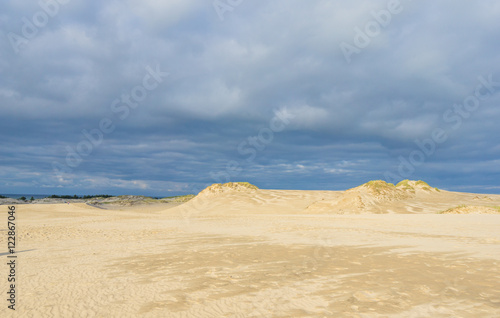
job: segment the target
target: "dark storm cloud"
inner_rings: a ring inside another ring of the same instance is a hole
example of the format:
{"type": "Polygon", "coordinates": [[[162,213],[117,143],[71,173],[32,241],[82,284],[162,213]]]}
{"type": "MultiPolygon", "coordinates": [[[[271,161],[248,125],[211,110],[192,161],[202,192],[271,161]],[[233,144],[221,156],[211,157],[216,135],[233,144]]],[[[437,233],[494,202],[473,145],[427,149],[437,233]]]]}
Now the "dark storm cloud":
{"type": "Polygon", "coordinates": [[[500,4],[494,1],[475,3],[464,1],[297,1],[244,1],[230,10],[217,12],[211,1],[129,1],[117,2],[44,0],[42,4],[7,1],[0,4],[0,68],[1,124],[0,192],[94,193],[98,192],[162,194],[189,192],[212,182],[246,180],[267,188],[340,189],[392,175],[426,180],[439,187],[461,190],[498,192],[499,122],[500,81],[499,28],[500,4]],[[67,166],[68,147],[74,150],[86,138],[82,131],[90,132],[97,130],[104,117],[115,127],[75,166],[67,166]],[[422,151],[415,142],[428,140],[436,129],[445,130],[447,138],[408,173],[400,173],[401,160],[415,159],[415,151],[422,151]],[[489,75],[494,83],[487,97],[472,111],[458,113],[454,105],[463,103],[489,75]],[[135,105],[128,95],[141,92],[149,68],[169,73],[135,105]],[[276,112],[285,110],[292,116],[283,129],[274,131],[271,140],[263,143],[276,112]],[[347,43],[357,49],[346,58],[341,43],[347,43]],[[64,174],[53,171],[54,162],[69,168],[64,174]],[[260,136],[261,140],[252,146],[249,138],[260,136]],[[256,154],[249,160],[251,148],[256,154]],[[366,45],[356,47],[361,39],[366,45]],[[121,104],[112,106],[117,98],[121,104]]]}

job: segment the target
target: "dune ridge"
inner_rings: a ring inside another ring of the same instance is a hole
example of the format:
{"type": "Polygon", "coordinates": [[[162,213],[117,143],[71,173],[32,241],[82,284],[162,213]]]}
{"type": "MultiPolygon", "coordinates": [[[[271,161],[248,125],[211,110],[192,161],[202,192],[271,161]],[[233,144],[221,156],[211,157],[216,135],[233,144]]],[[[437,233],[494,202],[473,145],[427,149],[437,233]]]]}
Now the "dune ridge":
{"type": "MultiPolygon", "coordinates": [[[[500,195],[480,196],[468,193],[452,192],[438,189],[421,180],[404,180],[395,185],[381,180],[373,180],[359,186],[343,191],[311,191],[289,190],[265,190],[246,182],[231,182],[223,184],[214,184],[206,188],[189,201],[172,210],[168,209],[168,213],[183,211],[182,213],[203,213],[207,215],[231,213],[266,213],[270,211],[295,214],[299,213],[310,214],[379,214],[438,213],[457,206],[457,204],[470,205],[472,210],[477,206],[493,207],[500,205],[500,195]]],[[[481,209],[481,213],[492,213],[498,210],[492,209],[481,209]]]]}
{"type": "Polygon", "coordinates": [[[218,183],[214,184],[206,188],[199,193],[197,197],[209,196],[213,196],[222,193],[233,191],[246,192],[250,192],[253,190],[258,190],[258,187],[247,182],[229,182],[224,184],[218,183]]]}
{"type": "Polygon", "coordinates": [[[324,213],[329,211],[333,213],[344,214],[379,213],[387,213],[397,201],[403,202],[404,200],[421,198],[425,200],[428,195],[440,192],[439,189],[430,187],[426,182],[422,181],[404,180],[396,185],[380,180],[373,180],[357,187],[346,190],[341,197],[334,200],[318,202],[314,203],[307,208],[307,213],[324,213]]]}

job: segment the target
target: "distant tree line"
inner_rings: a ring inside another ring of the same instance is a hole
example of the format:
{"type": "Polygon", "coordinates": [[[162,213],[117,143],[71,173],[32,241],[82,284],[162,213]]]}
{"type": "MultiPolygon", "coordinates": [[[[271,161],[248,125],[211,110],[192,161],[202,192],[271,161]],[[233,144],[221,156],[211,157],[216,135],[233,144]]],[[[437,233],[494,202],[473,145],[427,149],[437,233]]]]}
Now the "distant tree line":
{"type": "Polygon", "coordinates": [[[60,199],[83,199],[102,198],[106,198],[113,197],[113,195],[85,195],[80,197],[76,195],[71,196],[69,195],[52,195],[47,198],[60,199]]]}
{"type": "MultiPolygon", "coordinates": [[[[18,199],[18,200],[27,201],[27,198],[23,196],[18,199]]],[[[10,199],[10,197],[8,197],[0,195],[0,199],[10,199]]],[[[33,201],[34,199],[35,198],[31,197],[30,201],[33,201]]]]}
{"type": "MultiPolygon", "coordinates": [[[[104,198],[115,197],[112,195],[106,195],[102,194],[104,195],[86,195],[82,196],[72,195],[74,196],[68,195],[52,195],[47,198],[60,199],[85,199],[100,198],[104,198]]],[[[23,201],[27,201],[29,200],[25,197],[23,196],[18,199],[23,201]]],[[[0,199],[8,199],[10,198],[5,196],[1,195],[0,194],[0,199]]],[[[35,200],[33,196],[30,198],[30,202],[35,200]]]]}

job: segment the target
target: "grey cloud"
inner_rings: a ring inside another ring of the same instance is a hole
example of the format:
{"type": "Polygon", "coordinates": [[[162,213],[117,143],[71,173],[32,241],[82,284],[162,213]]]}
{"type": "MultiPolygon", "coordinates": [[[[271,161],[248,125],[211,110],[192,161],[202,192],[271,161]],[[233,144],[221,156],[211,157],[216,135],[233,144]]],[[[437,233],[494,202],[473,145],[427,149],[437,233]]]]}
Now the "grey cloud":
{"type": "Polygon", "coordinates": [[[103,2],[72,0],[16,54],[10,45],[7,34],[21,31],[23,17],[31,18],[40,8],[36,3],[5,2],[1,5],[0,72],[1,175],[0,192],[97,192],[106,191],[152,194],[188,192],[191,188],[214,182],[210,172],[224,172],[228,161],[238,162],[243,170],[230,178],[249,181],[268,188],[343,189],[373,179],[384,178],[384,171],[397,171],[399,156],[407,157],[418,148],[414,141],[429,138],[435,128],[444,128],[450,136],[411,176],[445,188],[470,185],[470,189],[495,192],[496,161],[500,153],[498,146],[499,93],[485,100],[456,131],[442,118],[445,112],[474,92],[480,76],[491,76],[500,82],[498,35],[500,6],[494,1],[475,3],[465,1],[415,2],[401,1],[404,8],[359,54],[353,54],[351,63],[347,63],[339,46],[342,41],[352,43],[356,27],[362,29],[373,17],[371,12],[385,9],[388,2],[356,1],[244,1],[220,21],[210,2],[188,1],[103,2]],[[96,129],[103,117],[109,118],[116,127],[72,172],[61,179],[52,170],[52,161],[64,163],[68,146],[75,148],[83,139],[82,130],[96,129]],[[147,65],[158,66],[170,74],[124,121],[111,108],[111,103],[141,83],[147,65]],[[284,107],[296,116],[250,163],[238,150],[238,145],[268,126],[275,110],[284,107]]]}

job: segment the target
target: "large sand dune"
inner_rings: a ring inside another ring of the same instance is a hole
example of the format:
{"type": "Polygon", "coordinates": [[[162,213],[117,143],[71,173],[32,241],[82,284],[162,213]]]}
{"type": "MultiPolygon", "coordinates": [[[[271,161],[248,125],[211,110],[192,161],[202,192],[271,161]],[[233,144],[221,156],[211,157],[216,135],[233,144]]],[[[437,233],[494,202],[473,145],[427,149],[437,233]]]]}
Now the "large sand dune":
{"type": "MultiPolygon", "coordinates": [[[[0,309],[0,317],[341,317],[500,317],[500,215],[495,207],[500,205],[500,196],[448,192],[409,182],[394,186],[374,182],[346,191],[305,191],[261,190],[246,184],[214,185],[180,206],[134,206],[119,210],[106,210],[88,206],[82,203],[17,205],[17,309],[15,313],[7,309],[6,296],[0,309]]],[[[2,294],[6,295],[8,270],[4,251],[0,275],[2,294]]],[[[0,245],[7,247],[6,235],[1,235],[0,245]]],[[[7,206],[0,206],[5,223],[7,206]]]]}
{"type": "MultiPolygon", "coordinates": [[[[179,213],[183,215],[202,213],[203,215],[240,213],[307,214],[368,214],[375,213],[379,214],[390,213],[439,213],[451,209],[445,213],[453,213],[452,209],[458,206],[495,207],[500,206],[500,195],[480,195],[468,193],[451,192],[431,187],[424,182],[406,180],[395,186],[380,180],[376,180],[345,191],[309,191],[287,190],[263,190],[245,183],[214,184],[201,192],[196,197],[185,204],[169,211],[169,213],[179,213]]],[[[469,213],[482,213],[486,210],[482,209],[470,209],[469,213]]],[[[499,209],[489,208],[490,212],[497,213],[499,209]]]]}

